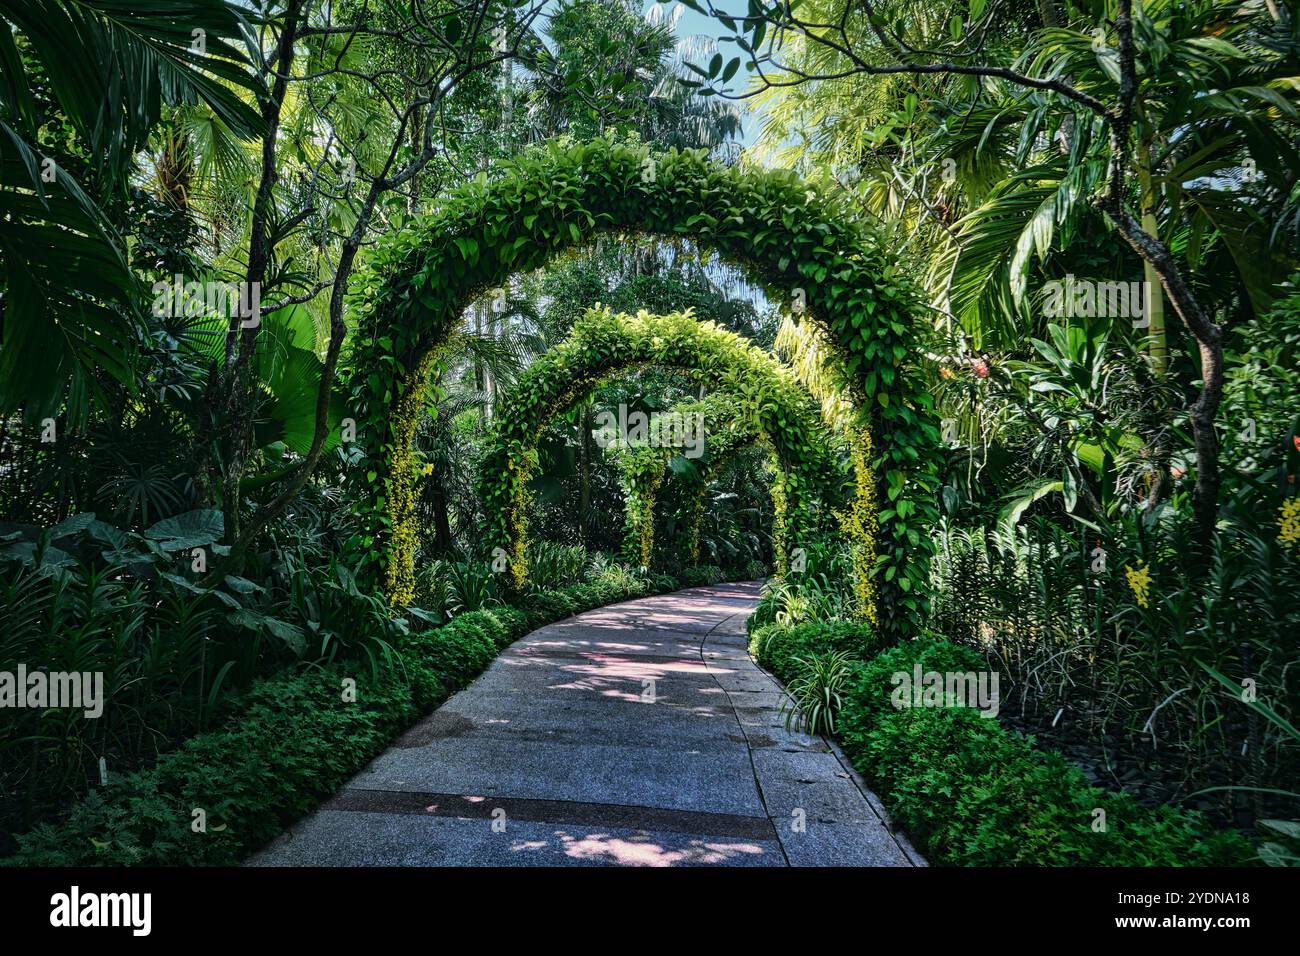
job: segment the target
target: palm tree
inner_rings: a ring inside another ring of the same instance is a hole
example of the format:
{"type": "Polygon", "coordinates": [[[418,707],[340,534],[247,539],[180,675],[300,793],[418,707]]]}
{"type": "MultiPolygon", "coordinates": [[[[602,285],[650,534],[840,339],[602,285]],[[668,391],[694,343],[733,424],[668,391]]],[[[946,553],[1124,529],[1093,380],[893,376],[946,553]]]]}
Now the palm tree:
{"type": "Polygon", "coordinates": [[[122,188],[139,149],[144,148],[165,104],[202,102],[239,136],[253,136],[260,127],[259,119],[235,91],[253,89],[243,55],[228,42],[247,27],[246,12],[227,0],[140,0],[127,4],[103,0],[0,0],[0,154],[0,288],[3,292],[4,337],[0,350],[0,412],[24,407],[35,418],[55,415],[66,399],[70,422],[83,421],[92,399],[102,394],[97,379],[103,373],[129,387],[134,384],[133,359],[143,331],[139,290],[127,262],[123,243],[102,207],[103,200],[122,188]],[[74,152],[66,153],[40,130],[45,123],[64,118],[76,133],[74,152]]]}

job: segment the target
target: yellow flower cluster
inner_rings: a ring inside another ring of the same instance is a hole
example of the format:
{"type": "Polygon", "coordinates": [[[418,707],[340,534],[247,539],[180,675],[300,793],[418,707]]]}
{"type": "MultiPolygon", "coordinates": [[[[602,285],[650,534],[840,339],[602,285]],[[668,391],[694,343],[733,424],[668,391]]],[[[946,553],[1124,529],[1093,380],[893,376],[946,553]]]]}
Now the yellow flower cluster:
{"type": "Polygon", "coordinates": [[[1125,572],[1128,583],[1139,606],[1143,608],[1149,607],[1149,592],[1151,583],[1150,566],[1144,563],[1137,569],[1126,567],[1125,572]]]}
{"type": "Polygon", "coordinates": [[[1290,548],[1300,544],[1300,498],[1292,498],[1283,502],[1279,509],[1279,515],[1277,521],[1279,528],[1279,537],[1285,546],[1290,548]]]}
{"type": "Polygon", "coordinates": [[[778,471],[772,478],[769,488],[773,506],[773,520],[772,541],[775,572],[778,577],[786,577],[789,573],[789,554],[787,546],[788,512],[788,492],[785,473],[778,471]]]}
{"type": "Polygon", "coordinates": [[[869,428],[863,428],[852,446],[851,456],[856,480],[854,498],[847,512],[838,514],[842,527],[850,539],[855,593],[859,613],[874,626],[879,624],[875,581],[872,579],[877,557],[876,483],[870,463],[872,440],[869,428]]]}
{"type": "Polygon", "coordinates": [[[392,467],[385,485],[386,497],[383,501],[391,531],[384,589],[389,607],[401,607],[412,602],[415,592],[415,555],[419,545],[419,532],[415,512],[417,474],[424,469],[417,466],[416,455],[412,447],[418,424],[425,410],[429,388],[429,377],[436,358],[434,351],[430,350],[407,379],[405,392],[395,405],[389,422],[393,437],[392,467]]]}
{"type": "Polygon", "coordinates": [[[519,483],[515,486],[512,496],[512,506],[508,520],[512,535],[509,551],[509,569],[515,590],[522,589],[527,582],[528,568],[528,548],[531,540],[528,533],[527,511],[531,496],[528,490],[527,481],[532,469],[528,468],[524,472],[519,483]]]}

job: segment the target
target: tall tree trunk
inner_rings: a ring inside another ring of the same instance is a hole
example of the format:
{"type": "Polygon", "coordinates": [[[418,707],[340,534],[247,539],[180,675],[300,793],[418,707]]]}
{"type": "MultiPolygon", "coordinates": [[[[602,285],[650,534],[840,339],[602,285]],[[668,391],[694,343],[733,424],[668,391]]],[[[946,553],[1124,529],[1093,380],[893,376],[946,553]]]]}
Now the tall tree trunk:
{"type": "MultiPolygon", "coordinates": [[[[241,328],[240,315],[233,314],[227,330],[223,388],[226,404],[227,450],[223,495],[224,530],[226,542],[232,544],[240,539],[240,485],[251,449],[252,411],[255,396],[251,370],[251,361],[259,325],[241,328]]],[[[302,17],[303,0],[290,0],[276,49],[275,78],[265,96],[260,97],[260,112],[266,128],[262,142],[260,180],[251,211],[247,283],[261,289],[270,255],[268,227],[277,175],[277,142],[283,105],[293,64],[295,44],[302,17]]],[[[235,569],[239,565],[232,561],[228,564],[235,569]]]]}
{"type": "MultiPolygon", "coordinates": [[[[1147,347],[1151,370],[1158,382],[1166,377],[1168,369],[1168,350],[1165,317],[1165,298],[1154,263],[1143,257],[1144,293],[1144,310],[1147,321],[1147,347]]],[[[1159,227],[1156,213],[1159,199],[1153,183],[1150,164],[1153,151],[1153,139],[1147,131],[1141,138],[1135,161],[1136,172],[1140,190],[1140,213],[1142,230],[1153,239],[1159,241],[1159,227]]],[[[1168,482],[1168,450],[1159,438],[1147,451],[1152,463],[1145,507],[1152,508],[1163,498],[1168,482]]],[[[1167,418],[1167,409],[1161,407],[1162,418],[1167,418]]]]}
{"type": "Polygon", "coordinates": [[[436,472],[426,480],[432,482],[432,502],[434,514],[434,550],[437,555],[442,556],[449,554],[452,549],[452,537],[449,516],[449,505],[446,489],[443,483],[442,475],[436,472]]]}
{"type": "MultiPolygon", "coordinates": [[[[413,154],[419,152],[423,137],[424,118],[423,114],[417,113],[412,118],[410,127],[409,146],[413,154]]],[[[406,208],[408,215],[415,215],[418,208],[418,200],[420,177],[418,173],[411,178],[407,196],[406,208]]]]}
{"type": "Polygon", "coordinates": [[[372,189],[371,199],[365,215],[359,217],[352,233],[342,245],[330,301],[330,336],[320,378],[315,415],[315,428],[312,445],[304,461],[274,500],[260,509],[232,543],[230,553],[210,577],[238,567],[244,553],[267,524],[282,512],[300,491],[315,470],[323,453],[329,428],[329,407],[339,356],[346,331],[343,315],[345,294],[364,232],[375,193],[372,189]]]}
{"type": "MultiPolygon", "coordinates": [[[[488,383],[486,371],[481,360],[475,356],[474,361],[474,374],[475,388],[483,398],[478,408],[479,425],[486,426],[488,421],[488,413],[486,393],[488,383]]],[[[482,298],[474,303],[473,308],[475,333],[481,337],[484,330],[484,304],[482,298]]]]}
{"type": "MultiPolygon", "coordinates": [[[[1163,378],[1167,372],[1168,355],[1164,309],[1164,299],[1159,276],[1152,261],[1143,258],[1144,277],[1146,293],[1145,311],[1149,321],[1147,344],[1153,370],[1158,378],[1163,378]]],[[[1158,197],[1152,181],[1150,165],[1153,145],[1151,137],[1148,133],[1142,139],[1135,159],[1137,176],[1140,188],[1140,214],[1143,231],[1154,239],[1159,240],[1158,222],[1156,216],[1158,197]]]]}

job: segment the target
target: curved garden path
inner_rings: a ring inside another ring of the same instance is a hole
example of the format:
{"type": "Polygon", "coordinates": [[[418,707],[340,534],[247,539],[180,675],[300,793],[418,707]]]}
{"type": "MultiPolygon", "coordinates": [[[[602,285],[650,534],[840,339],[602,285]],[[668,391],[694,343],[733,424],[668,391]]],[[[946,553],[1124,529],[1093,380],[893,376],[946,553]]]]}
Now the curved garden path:
{"type": "Polygon", "coordinates": [[[784,691],[747,654],[744,622],[759,598],[757,583],[699,588],[600,608],[539,629],[507,648],[482,676],[409,731],[321,807],[252,858],[252,865],[924,865],[901,835],[890,832],[878,802],[826,740],[786,732],[780,710],[784,691]]]}

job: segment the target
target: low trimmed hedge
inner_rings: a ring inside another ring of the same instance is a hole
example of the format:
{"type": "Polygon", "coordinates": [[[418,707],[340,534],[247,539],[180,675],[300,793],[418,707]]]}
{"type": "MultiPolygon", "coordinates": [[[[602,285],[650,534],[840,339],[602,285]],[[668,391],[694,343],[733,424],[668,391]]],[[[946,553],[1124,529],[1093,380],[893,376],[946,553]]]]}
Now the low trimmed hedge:
{"type": "Polygon", "coordinates": [[[875,789],[894,819],[932,862],[945,865],[1146,866],[1242,865],[1252,860],[1253,848],[1236,832],[1215,830],[1198,812],[1167,807],[1142,807],[1128,794],[1107,792],[1088,783],[1082,772],[1055,753],[1034,748],[1032,740],[967,707],[893,707],[891,675],[921,666],[922,672],[978,672],[988,668],[985,659],[973,649],[934,639],[921,639],[874,654],[869,631],[851,624],[807,624],[792,628],[770,625],[754,630],[750,648],[760,662],[787,683],[800,673],[799,659],[833,650],[854,650],[867,661],[855,663],[838,719],[839,737],[849,759],[875,789]],[[1105,831],[1094,831],[1094,810],[1105,810],[1105,831]]]}
{"type": "Polygon", "coordinates": [[[759,560],[749,560],[744,565],[731,567],[726,569],[714,564],[687,566],[673,572],[682,587],[686,588],[710,586],[725,582],[746,582],[765,578],[768,574],[768,567],[759,560]]]}
{"type": "Polygon", "coordinates": [[[772,624],[755,629],[751,636],[751,652],[766,667],[787,682],[799,673],[799,658],[836,651],[849,651],[861,658],[868,656],[875,650],[875,638],[869,625],[849,622],[825,622],[821,623],[807,623],[789,627],[772,624]]]}
{"type": "Polygon", "coordinates": [[[724,574],[721,568],[715,565],[702,565],[684,568],[678,575],[683,586],[688,588],[714,585],[724,580],[724,574]]]}
{"type": "Polygon", "coordinates": [[[17,838],[20,849],[4,866],[235,865],[328,797],[411,724],[480,674],[502,648],[539,626],[591,608],[677,587],[671,578],[632,579],[626,587],[609,580],[528,594],[519,606],[463,613],[442,627],[408,635],[398,649],[400,655],[376,676],[360,665],[333,664],[307,671],[293,671],[259,682],[244,695],[223,728],[194,736],[176,751],[162,756],[154,767],[124,776],[77,802],[64,822],[43,825],[17,838]],[[205,829],[196,833],[195,809],[206,814],[205,829]],[[355,702],[344,701],[348,680],[355,680],[355,702]]]}

